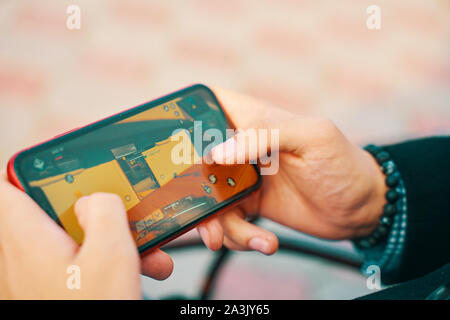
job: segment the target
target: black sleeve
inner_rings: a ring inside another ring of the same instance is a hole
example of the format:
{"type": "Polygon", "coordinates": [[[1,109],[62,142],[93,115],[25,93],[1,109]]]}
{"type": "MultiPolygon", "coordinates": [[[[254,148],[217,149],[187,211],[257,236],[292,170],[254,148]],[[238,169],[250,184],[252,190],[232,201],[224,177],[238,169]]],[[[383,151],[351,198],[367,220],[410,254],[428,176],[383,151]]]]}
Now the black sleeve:
{"type": "Polygon", "coordinates": [[[407,194],[408,216],[405,245],[398,275],[398,282],[409,280],[426,274],[440,267],[450,261],[450,137],[432,137],[434,138],[421,139],[383,147],[390,153],[392,158],[397,165],[405,184],[407,194]]]}

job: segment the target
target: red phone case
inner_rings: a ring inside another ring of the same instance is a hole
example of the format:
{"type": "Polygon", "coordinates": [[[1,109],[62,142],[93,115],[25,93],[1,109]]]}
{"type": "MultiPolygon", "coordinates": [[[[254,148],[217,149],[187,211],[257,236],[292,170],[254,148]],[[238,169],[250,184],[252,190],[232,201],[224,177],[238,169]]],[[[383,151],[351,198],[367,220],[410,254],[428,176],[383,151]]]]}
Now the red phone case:
{"type": "MultiPolygon", "coordinates": [[[[11,183],[21,190],[25,192],[25,189],[17,175],[15,168],[15,161],[18,155],[26,151],[61,137],[67,136],[74,132],[101,122],[114,117],[127,111],[132,110],[151,103],[155,103],[161,99],[168,97],[189,89],[199,86],[206,88],[212,93],[218,104],[221,108],[229,124],[234,127],[234,125],[216,97],[208,87],[198,84],[183,88],[172,93],[139,105],[128,109],[84,126],[76,128],[58,135],[52,138],[20,151],[13,155],[8,162],[7,169],[8,178],[11,183]]],[[[258,181],[251,190],[239,198],[239,199],[227,204],[226,206],[216,211],[192,225],[176,232],[173,236],[147,249],[140,254],[143,255],[151,251],[156,249],[189,231],[201,223],[211,219],[235,206],[237,206],[240,202],[256,193],[262,182],[261,178],[257,169],[258,175],[258,181]]]]}

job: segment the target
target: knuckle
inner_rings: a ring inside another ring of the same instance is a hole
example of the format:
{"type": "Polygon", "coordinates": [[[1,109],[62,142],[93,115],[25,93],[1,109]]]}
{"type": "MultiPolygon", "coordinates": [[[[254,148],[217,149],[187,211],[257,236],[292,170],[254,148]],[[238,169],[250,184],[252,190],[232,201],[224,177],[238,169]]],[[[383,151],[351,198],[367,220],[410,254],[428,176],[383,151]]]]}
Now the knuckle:
{"type": "Polygon", "coordinates": [[[326,135],[335,135],[338,130],[334,122],[327,118],[318,118],[316,121],[318,122],[317,127],[326,135]]]}
{"type": "Polygon", "coordinates": [[[334,125],[333,121],[325,117],[319,116],[315,116],[311,117],[308,117],[307,119],[311,126],[326,131],[331,131],[335,129],[335,125],[334,125]]]}
{"type": "Polygon", "coordinates": [[[308,125],[305,132],[307,135],[311,137],[311,141],[313,141],[317,144],[325,143],[335,138],[339,135],[340,131],[334,123],[334,122],[327,118],[321,117],[316,117],[308,119],[308,125]]]}

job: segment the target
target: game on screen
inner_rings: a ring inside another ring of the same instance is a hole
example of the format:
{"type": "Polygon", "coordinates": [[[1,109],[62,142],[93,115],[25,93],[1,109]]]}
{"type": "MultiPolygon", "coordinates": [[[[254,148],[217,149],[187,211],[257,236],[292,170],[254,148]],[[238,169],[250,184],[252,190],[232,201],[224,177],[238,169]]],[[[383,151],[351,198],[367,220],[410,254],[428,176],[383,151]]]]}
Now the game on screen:
{"type": "Polygon", "coordinates": [[[224,166],[202,162],[202,157],[205,146],[211,142],[194,143],[194,122],[201,122],[203,131],[214,127],[222,132],[224,138],[227,125],[227,121],[212,95],[205,90],[197,89],[186,93],[162,104],[145,110],[129,117],[62,142],[55,146],[39,151],[28,153],[20,164],[21,176],[27,181],[29,194],[52,216],[56,216],[63,227],[78,243],[82,243],[83,233],[74,214],[74,204],[79,197],[101,191],[118,194],[122,199],[128,214],[131,231],[137,245],[141,249],[155,243],[197,220],[225,201],[257,183],[258,176],[254,166],[248,164],[224,166]],[[171,157],[173,149],[182,139],[189,142],[190,160],[186,163],[175,163],[171,157]]]}

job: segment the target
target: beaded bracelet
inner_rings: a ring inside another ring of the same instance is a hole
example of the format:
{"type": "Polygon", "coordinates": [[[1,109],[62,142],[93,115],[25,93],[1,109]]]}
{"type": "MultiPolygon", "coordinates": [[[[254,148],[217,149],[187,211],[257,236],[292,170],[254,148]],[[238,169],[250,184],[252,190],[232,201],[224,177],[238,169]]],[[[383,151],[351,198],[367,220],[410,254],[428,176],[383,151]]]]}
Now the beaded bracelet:
{"type": "Polygon", "coordinates": [[[394,217],[398,216],[402,216],[406,214],[406,206],[404,205],[406,193],[404,186],[401,180],[400,173],[391,158],[389,153],[379,146],[369,145],[363,148],[370,153],[377,161],[386,177],[385,182],[388,188],[389,188],[385,195],[387,202],[383,208],[383,213],[378,225],[374,231],[368,236],[352,240],[356,246],[361,249],[366,249],[374,247],[384,240],[389,233],[394,222],[394,217]]]}

